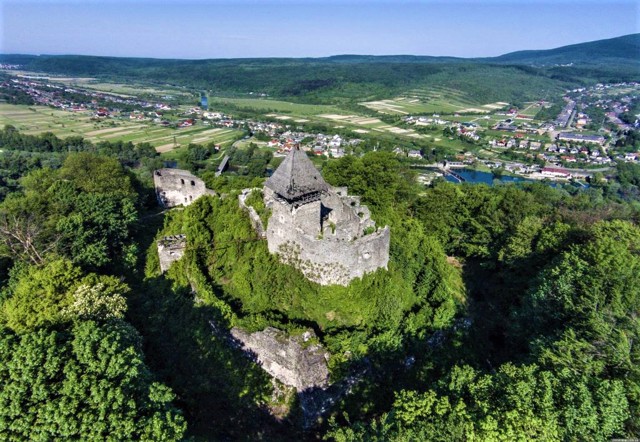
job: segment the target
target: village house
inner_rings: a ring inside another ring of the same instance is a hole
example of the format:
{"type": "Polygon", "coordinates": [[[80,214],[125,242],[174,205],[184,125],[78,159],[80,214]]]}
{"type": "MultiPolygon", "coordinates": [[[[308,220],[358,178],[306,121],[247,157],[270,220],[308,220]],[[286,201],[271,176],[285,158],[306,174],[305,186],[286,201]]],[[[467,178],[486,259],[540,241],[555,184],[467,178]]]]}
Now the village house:
{"type": "Polygon", "coordinates": [[[542,146],[542,142],[532,141],[529,144],[529,149],[532,150],[539,150],[542,146]]]}
{"type": "Polygon", "coordinates": [[[571,171],[567,169],[555,167],[544,167],[541,171],[542,175],[555,178],[559,178],[570,179],[572,176],[571,171]]]}
{"type": "Polygon", "coordinates": [[[410,150],[408,154],[409,159],[410,158],[417,159],[423,159],[423,157],[421,151],[417,150],[410,150]]]}

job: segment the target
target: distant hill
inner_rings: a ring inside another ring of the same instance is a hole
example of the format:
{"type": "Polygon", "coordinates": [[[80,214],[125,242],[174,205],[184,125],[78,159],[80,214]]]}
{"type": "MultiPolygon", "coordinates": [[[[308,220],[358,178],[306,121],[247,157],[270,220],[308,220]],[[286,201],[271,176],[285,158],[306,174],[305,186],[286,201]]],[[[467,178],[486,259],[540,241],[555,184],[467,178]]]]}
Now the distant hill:
{"type": "Polygon", "coordinates": [[[380,56],[368,55],[342,54],[344,55],[338,55],[315,59],[329,62],[340,63],[425,63],[438,63],[461,62],[469,61],[464,58],[445,56],[427,56],[405,55],[384,55],[380,56]]]}
{"type": "Polygon", "coordinates": [[[496,57],[484,59],[486,61],[501,63],[534,64],[540,65],[561,64],[601,64],[605,62],[640,64],[640,34],[633,34],[615,38],[571,45],[548,50],[528,50],[515,52],[496,57]]]}
{"type": "Polygon", "coordinates": [[[107,57],[67,55],[56,56],[0,55],[0,62],[18,64],[30,71],[114,80],[176,85],[197,90],[209,90],[222,95],[244,95],[252,91],[300,102],[353,104],[363,101],[391,98],[411,91],[440,87],[461,91],[469,101],[481,103],[500,101],[516,102],[555,97],[565,89],[601,82],[640,81],[640,33],[627,36],[542,51],[522,51],[491,58],[473,59],[402,55],[379,56],[359,55],[342,55],[320,58],[275,58],[191,60],[107,57]]]}

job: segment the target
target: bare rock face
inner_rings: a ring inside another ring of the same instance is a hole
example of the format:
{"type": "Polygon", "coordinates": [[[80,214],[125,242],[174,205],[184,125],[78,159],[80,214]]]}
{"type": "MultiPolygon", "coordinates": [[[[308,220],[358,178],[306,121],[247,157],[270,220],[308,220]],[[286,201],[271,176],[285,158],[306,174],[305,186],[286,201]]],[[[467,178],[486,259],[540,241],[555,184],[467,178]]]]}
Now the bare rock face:
{"type": "Polygon", "coordinates": [[[236,327],[231,330],[231,335],[240,342],[245,351],[252,352],[264,370],[284,384],[294,387],[299,392],[317,388],[326,388],[329,384],[329,373],[327,365],[328,354],[319,344],[307,344],[316,335],[310,330],[299,336],[291,337],[282,331],[271,327],[255,333],[249,333],[236,327]]]}

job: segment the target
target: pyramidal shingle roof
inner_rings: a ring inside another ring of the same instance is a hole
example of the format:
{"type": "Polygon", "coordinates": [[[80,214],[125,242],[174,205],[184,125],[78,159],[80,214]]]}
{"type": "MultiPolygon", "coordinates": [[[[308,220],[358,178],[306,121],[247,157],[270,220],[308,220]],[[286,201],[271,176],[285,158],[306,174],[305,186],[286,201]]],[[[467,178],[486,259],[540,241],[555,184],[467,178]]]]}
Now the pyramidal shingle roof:
{"type": "Polygon", "coordinates": [[[290,152],[285,159],[272,175],[264,184],[276,193],[288,200],[293,200],[310,193],[326,191],[329,189],[329,185],[325,182],[320,173],[315,167],[304,151],[294,148],[290,152]]]}

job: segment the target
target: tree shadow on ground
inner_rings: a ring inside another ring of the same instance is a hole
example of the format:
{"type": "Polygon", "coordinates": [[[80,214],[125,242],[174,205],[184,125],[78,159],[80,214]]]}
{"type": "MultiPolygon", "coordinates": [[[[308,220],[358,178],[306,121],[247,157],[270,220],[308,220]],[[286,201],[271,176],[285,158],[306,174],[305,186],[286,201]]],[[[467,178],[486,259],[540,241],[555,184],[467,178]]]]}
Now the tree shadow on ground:
{"type": "MultiPolygon", "coordinates": [[[[184,411],[188,424],[188,436],[198,440],[313,440],[314,435],[303,432],[302,427],[287,419],[279,421],[270,415],[266,407],[259,405],[269,399],[272,391],[270,377],[238,348],[230,344],[226,337],[215,331],[216,319],[221,317],[215,308],[197,303],[189,287],[179,286],[162,276],[145,278],[142,261],[137,272],[128,279],[133,292],[129,298],[129,319],[142,335],[147,362],[158,379],[170,387],[176,395],[176,404],[184,411]]],[[[156,232],[161,228],[163,216],[159,215],[144,220],[146,227],[140,237],[140,250],[147,250],[154,244],[156,232]]]]}

